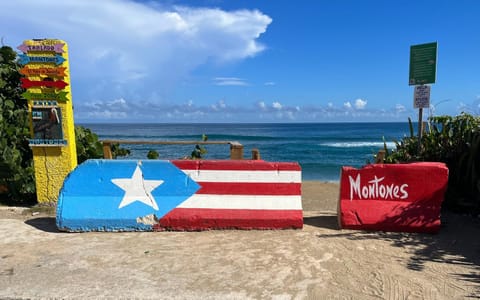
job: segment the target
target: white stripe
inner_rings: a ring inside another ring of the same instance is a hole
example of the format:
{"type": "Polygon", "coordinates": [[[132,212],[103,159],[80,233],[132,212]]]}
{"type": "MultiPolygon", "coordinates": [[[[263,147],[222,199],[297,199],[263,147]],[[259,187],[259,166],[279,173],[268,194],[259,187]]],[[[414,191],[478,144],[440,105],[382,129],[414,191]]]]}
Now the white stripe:
{"type": "Polygon", "coordinates": [[[258,209],[281,210],[301,210],[302,208],[301,195],[285,196],[275,196],[253,195],[224,195],[202,194],[195,194],[178,206],[178,208],[199,208],[222,209],[258,209]]]}
{"type": "Polygon", "coordinates": [[[193,180],[199,182],[231,182],[254,183],[301,183],[301,171],[248,171],[240,170],[242,171],[234,170],[181,170],[185,173],[193,180]]]}

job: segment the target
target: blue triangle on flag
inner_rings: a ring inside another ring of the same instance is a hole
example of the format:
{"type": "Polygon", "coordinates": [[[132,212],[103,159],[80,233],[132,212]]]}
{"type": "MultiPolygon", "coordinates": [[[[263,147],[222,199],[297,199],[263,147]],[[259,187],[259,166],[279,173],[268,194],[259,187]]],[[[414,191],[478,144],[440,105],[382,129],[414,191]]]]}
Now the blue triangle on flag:
{"type": "Polygon", "coordinates": [[[80,165],[66,178],[60,193],[57,206],[57,225],[59,229],[69,231],[118,231],[151,230],[154,221],[160,219],[195,193],[201,186],[169,161],[155,160],[140,161],[132,160],[88,160],[80,165]]]}

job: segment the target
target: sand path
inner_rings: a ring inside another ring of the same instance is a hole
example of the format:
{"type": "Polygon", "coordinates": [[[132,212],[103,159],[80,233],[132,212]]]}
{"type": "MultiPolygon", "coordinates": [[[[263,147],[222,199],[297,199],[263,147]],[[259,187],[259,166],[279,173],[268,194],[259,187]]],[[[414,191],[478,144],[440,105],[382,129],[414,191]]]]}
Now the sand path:
{"type": "Polygon", "coordinates": [[[263,231],[244,231],[97,233],[62,233],[57,231],[52,216],[40,214],[34,217],[4,208],[0,210],[0,298],[107,298],[164,299],[168,298],[189,299],[457,299],[480,298],[480,219],[450,214],[443,216],[444,225],[438,235],[352,231],[338,229],[336,214],[338,185],[318,182],[305,182],[302,187],[305,226],[303,230],[263,231]]]}

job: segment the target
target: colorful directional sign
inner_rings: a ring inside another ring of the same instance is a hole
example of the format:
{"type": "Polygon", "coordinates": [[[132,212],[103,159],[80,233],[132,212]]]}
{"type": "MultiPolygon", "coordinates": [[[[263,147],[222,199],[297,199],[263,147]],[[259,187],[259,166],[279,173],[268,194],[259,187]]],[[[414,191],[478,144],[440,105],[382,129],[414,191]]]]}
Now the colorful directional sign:
{"type": "Polygon", "coordinates": [[[20,73],[26,76],[39,76],[43,75],[51,77],[64,77],[66,68],[62,67],[47,67],[33,68],[29,68],[25,66],[26,67],[24,67],[20,69],[20,73]]]}
{"type": "Polygon", "coordinates": [[[63,47],[66,44],[62,43],[57,43],[50,45],[41,44],[37,45],[29,45],[24,43],[17,47],[17,49],[18,49],[24,53],[31,52],[49,52],[62,53],[64,52],[63,47]]]}
{"type": "Polygon", "coordinates": [[[302,228],[303,224],[301,197],[301,170],[298,163],[237,160],[206,161],[190,160],[163,161],[157,160],[137,161],[131,160],[88,160],[77,167],[67,178],[60,193],[57,209],[57,225],[60,230],[71,231],[126,231],[149,230],[202,230],[231,228],[256,229],[302,228]]]}
{"type": "Polygon", "coordinates": [[[37,81],[33,81],[26,78],[21,78],[22,86],[23,88],[40,87],[47,87],[59,89],[64,89],[68,84],[65,82],[61,80],[52,81],[48,80],[37,81]]]}
{"type": "Polygon", "coordinates": [[[49,56],[31,56],[23,54],[19,54],[19,64],[21,65],[25,65],[29,63],[53,63],[57,65],[61,65],[65,60],[61,55],[49,56]]]}
{"type": "Polygon", "coordinates": [[[57,93],[49,92],[39,93],[35,93],[29,92],[27,91],[22,94],[23,97],[28,100],[52,100],[63,101],[67,101],[67,92],[63,91],[57,93]]]}

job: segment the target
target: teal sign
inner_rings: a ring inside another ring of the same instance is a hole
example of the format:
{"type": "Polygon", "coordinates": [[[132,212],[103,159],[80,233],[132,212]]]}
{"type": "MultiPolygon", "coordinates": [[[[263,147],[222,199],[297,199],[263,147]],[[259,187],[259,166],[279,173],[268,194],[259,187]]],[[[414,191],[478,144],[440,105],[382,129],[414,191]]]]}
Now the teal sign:
{"type": "Polygon", "coordinates": [[[411,46],[410,51],[410,57],[409,80],[409,85],[419,85],[426,84],[435,83],[436,77],[437,48],[437,47],[437,42],[423,44],[411,46]]]}

